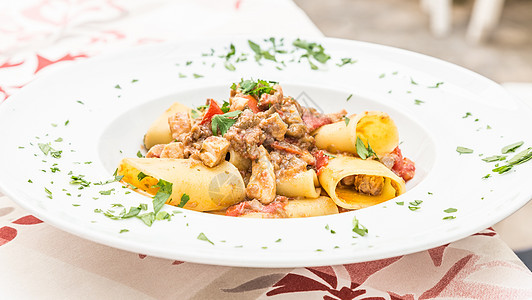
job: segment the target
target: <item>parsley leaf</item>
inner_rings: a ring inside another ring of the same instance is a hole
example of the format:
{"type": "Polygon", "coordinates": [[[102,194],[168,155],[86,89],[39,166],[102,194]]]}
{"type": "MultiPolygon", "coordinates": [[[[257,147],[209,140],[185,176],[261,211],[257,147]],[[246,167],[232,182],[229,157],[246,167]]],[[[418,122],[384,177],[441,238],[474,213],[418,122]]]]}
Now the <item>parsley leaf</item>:
{"type": "Polygon", "coordinates": [[[342,58],[340,63],[336,64],[336,65],[340,67],[344,66],[348,64],[353,64],[357,62],[357,60],[353,60],[350,58],[342,58]]]}
{"type": "Polygon", "coordinates": [[[361,236],[365,236],[368,232],[368,229],[361,224],[360,223],[356,217],[355,215],[352,222],[353,226],[353,227],[352,231],[356,233],[361,236]]]}
{"type": "Polygon", "coordinates": [[[482,159],[483,161],[488,162],[502,161],[506,159],[507,156],[501,155],[492,155],[494,156],[487,157],[482,159]]]}
{"type": "Polygon", "coordinates": [[[136,216],[138,218],[142,220],[146,225],[151,227],[151,226],[155,220],[155,216],[154,212],[151,212],[136,216]]]}
{"type": "Polygon", "coordinates": [[[216,115],[212,117],[211,123],[213,135],[217,135],[219,130],[222,137],[236,121],[236,117],[240,116],[241,111],[239,110],[235,110],[237,111],[228,112],[224,114],[220,115],[216,115]]]}
{"type": "Polygon", "coordinates": [[[159,188],[156,194],[153,198],[153,203],[154,213],[158,213],[163,206],[170,197],[172,193],[172,186],[173,184],[164,180],[160,179],[157,184],[159,188]]]}
{"type": "Polygon", "coordinates": [[[368,143],[368,147],[366,147],[362,140],[358,137],[357,136],[356,145],[356,150],[357,154],[360,158],[365,160],[366,159],[373,156],[378,159],[377,154],[376,154],[368,143]]]}
{"type": "Polygon", "coordinates": [[[447,208],[449,209],[445,209],[444,212],[447,213],[453,213],[457,211],[457,209],[455,208],[447,208]]]}
{"type": "Polygon", "coordinates": [[[139,150],[136,155],[137,155],[138,158],[143,158],[144,157],[140,150],[139,150]]]}
{"type": "Polygon", "coordinates": [[[310,65],[311,69],[315,70],[319,68],[312,62],[310,58],[313,57],[317,61],[324,64],[331,58],[329,54],[325,54],[323,46],[313,42],[308,42],[299,38],[293,42],[293,46],[297,48],[303,49],[308,52],[304,54],[300,57],[300,61],[303,58],[307,58],[310,65]]]}
{"type": "Polygon", "coordinates": [[[457,152],[461,154],[469,154],[474,152],[473,150],[465,147],[458,146],[456,149],[457,152]]]}
{"type": "MultiPolygon", "coordinates": [[[[276,91],[271,84],[275,83],[271,81],[261,80],[260,79],[256,82],[252,80],[243,80],[243,78],[239,84],[240,91],[244,94],[255,96],[259,99],[261,98],[262,94],[270,94],[276,91]]],[[[235,87],[236,90],[236,86],[234,83],[231,88],[235,87]]]]}
{"type": "Polygon", "coordinates": [[[215,244],[210,240],[207,237],[202,231],[198,236],[197,239],[200,240],[208,242],[213,245],[215,244]]]}
{"type": "Polygon", "coordinates": [[[139,172],[137,176],[138,181],[140,181],[146,177],[148,176],[142,172],[139,172]]]}
{"type": "Polygon", "coordinates": [[[190,199],[190,197],[185,193],[184,193],[181,198],[178,207],[183,208],[190,199]]]}
{"type": "Polygon", "coordinates": [[[513,152],[524,144],[523,140],[506,146],[501,149],[502,154],[506,154],[510,152],[513,152]]]}
{"type": "Polygon", "coordinates": [[[224,101],[222,106],[221,108],[222,112],[226,113],[229,112],[230,108],[230,106],[229,102],[225,101],[224,101]]]}

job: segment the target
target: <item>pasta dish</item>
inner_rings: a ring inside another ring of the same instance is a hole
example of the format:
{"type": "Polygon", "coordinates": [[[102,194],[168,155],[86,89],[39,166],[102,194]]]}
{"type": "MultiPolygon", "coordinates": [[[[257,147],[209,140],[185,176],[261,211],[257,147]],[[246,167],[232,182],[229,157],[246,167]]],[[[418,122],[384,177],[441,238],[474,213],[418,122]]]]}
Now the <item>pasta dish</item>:
{"type": "Polygon", "coordinates": [[[399,147],[399,135],[396,125],[386,113],[378,111],[366,111],[349,115],[345,110],[328,114],[320,113],[316,109],[302,106],[292,97],[284,95],[279,83],[261,80],[243,80],[231,86],[229,100],[221,103],[209,98],[203,106],[191,108],[177,102],[172,105],[151,125],[144,137],[145,157],[122,159],[117,171],[125,184],[159,201],[161,207],[164,203],[187,209],[236,217],[275,218],[307,217],[334,214],[367,207],[389,200],[405,192],[405,183],[415,175],[415,164],[403,156],[399,147]]]}

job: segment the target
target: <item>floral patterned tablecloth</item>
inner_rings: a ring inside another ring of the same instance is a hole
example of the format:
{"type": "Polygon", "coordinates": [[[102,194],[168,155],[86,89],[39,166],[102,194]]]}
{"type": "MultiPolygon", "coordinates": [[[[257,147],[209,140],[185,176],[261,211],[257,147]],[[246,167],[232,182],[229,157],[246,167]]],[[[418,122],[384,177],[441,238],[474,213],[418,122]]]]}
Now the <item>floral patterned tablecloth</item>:
{"type": "MultiPolygon", "coordinates": [[[[239,268],[205,265],[162,259],[116,249],[85,240],[50,226],[25,211],[7,197],[0,195],[0,298],[7,299],[251,299],[259,298],[286,299],[450,299],[532,299],[532,274],[491,228],[459,241],[418,253],[369,262],[335,266],[275,269],[239,268]]],[[[75,61],[107,52],[145,44],[190,37],[236,34],[288,35],[321,36],[320,32],[301,10],[289,0],[202,0],[196,1],[84,0],[0,0],[0,103],[33,79],[75,61]]]]}

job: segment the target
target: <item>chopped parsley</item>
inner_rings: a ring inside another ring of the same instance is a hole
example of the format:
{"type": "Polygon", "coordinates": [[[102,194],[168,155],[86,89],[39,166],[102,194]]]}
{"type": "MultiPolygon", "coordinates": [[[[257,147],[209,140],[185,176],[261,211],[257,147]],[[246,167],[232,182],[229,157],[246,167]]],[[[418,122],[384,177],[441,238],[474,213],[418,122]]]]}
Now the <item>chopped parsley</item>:
{"type": "Polygon", "coordinates": [[[347,97],[346,102],[347,102],[352,98],[353,94],[351,94],[347,97]]]}
{"type": "Polygon", "coordinates": [[[419,99],[415,99],[414,102],[415,105],[422,105],[420,104],[425,103],[425,101],[419,99]]]}
{"type": "Polygon", "coordinates": [[[255,59],[258,63],[262,58],[273,61],[277,61],[274,54],[273,56],[269,51],[264,50],[263,51],[259,45],[250,40],[248,40],[248,44],[252,50],[254,53],[255,51],[255,59]]]}
{"type": "Polygon", "coordinates": [[[203,241],[209,242],[210,244],[214,245],[214,244],[211,240],[210,241],[207,237],[202,231],[198,236],[197,239],[203,241]]]}
{"type": "Polygon", "coordinates": [[[501,155],[492,155],[494,156],[487,157],[482,159],[483,161],[488,162],[503,161],[505,160],[507,156],[501,155]]]}
{"type": "MultiPolygon", "coordinates": [[[[257,97],[259,100],[263,94],[270,94],[276,91],[273,87],[273,84],[277,84],[274,81],[258,80],[256,82],[252,80],[244,80],[242,78],[239,84],[239,88],[243,94],[245,94],[257,97]]],[[[234,82],[231,88],[236,91],[236,85],[234,82]]]]}
{"type": "Polygon", "coordinates": [[[336,65],[340,67],[344,66],[348,64],[353,64],[357,62],[357,60],[353,60],[350,58],[342,58],[340,63],[336,64],[336,65]]]}
{"type": "Polygon", "coordinates": [[[203,75],[195,73],[193,73],[193,77],[197,79],[198,78],[200,78],[205,77],[203,75]]]}
{"type": "Polygon", "coordinates": [[[447,208],[449,209],[445,209],[444,212],[447,213],[453,213],[457,211],[457,209],[455,208],[447,208]]]}
{"type": "Polygon", "coordinates": [[[225,68],[230,71],[235,71],[236,69],[236,68],[233,64],[229,62],[225,62],[224,65],[225,68]]]}
{"type": "Polygon", "coordinates": [[[44,189],[46,193],[48,198],[52,199],[53,198],[52,193],[48,188],[44,187],[44,189]]]}
{"type": "Polygon", "coordinates": [[[82,178],[85,176],[83,175],[72,175],[71,178],[70,184],[79,184],[83,187],[87,187],[92,183],[82,178]]]}
{"type": "Polygon", "coordinates": [[[163,206],[170,197],[172,193],[172,186],[173,184],[164,180],[160,179],[157,184],[159,188],[156,194],[153,198],[153,203],[154,213],[158,213],[163,206]]]}
{"type": "Polygon", "coordinates": [[[229,102],[225,101],[224,101],[221,108],[222,112],[226,113],[229,112],[230,108],[230,106],[229,102]]]}
{"type": "Polygon", "coordinates": [[[240,110],[236,110],[236,111],[229,112],[221,115],[216,115],[212,117],[211,124],[213,135],[217,135],[219,131],[222,137],[236,121],[236,117],[240,116],[241,111],[240,110]]]}
{"type": "Polygon", "coordinates": [[[383,73],[379,75],[379,79],[381,79],[385,77],[385,74],[383,73]]]}
{"type": "Polygon", "coordinates": [[[456,149],[457,152],[461,154],[469,154],[474,152],[474,150],[464,147],[458,146],[456,149]]]}
{"type": "Polygon", "coordinates": [[[185,193],[184,193],[181,198],[178,207],[183,208],[190,199],[189,195],[188,195],[185,193]]]}
{"type": "Polygon", "coordinates": [[[402,202],[396,202],[397,205],[403,206],[404,205],[404,201],[400,201],[402,202]]]}
{"type": "Polygon", "coordinates": [[[418,85],[418,83],[414,81],[412,77],[410,77],[410,83],[413,85],[418,85]]]}
{"type": "Polygon", "coordinates": [[[444,220],[451,220],[457,218],[454,216],[447,216],[442,218],[444,220]]]}
{"type": "Polygon", "coordinates": [[[119,233],[121,234],[122,233],[129,232],[129,230],[127,229],[121,229],[119,233]]]}
{"type": "Polygon", "coordinates": [[[350,118],[346,116],[345,118],[344,116],[344,119],[346,126],[347,127],[350,121],[350,118]]]}
{"type": "Polygon", "coordinates": [[[138,150],[137,154],[136,154],[138,158],[143,158],[144,157],[140,150],[138,150]]]}
{"type": "Polygon", "coordinates": [[[114,88],[117,89],[121,89],[121,87],[118,83],[117,86],[116,84],[114,88]]]}
{"type": "Polygon", "coordinates": [[[282,241],[282,239],[280,238],[278,239],[274,242],[278,243],[282,241]]]}
{"type": "Polygon", "coordinates": [[[166,220],[170,221],[171,220],[171,216],[168,212],[164,211],[159,211],[156,215],[155,219],[160,221],[162,220],[166,220]]]}
{"type": "Polygon", "coordinates": [[[111,194],[115,189],[113,188],[109,190],[106,190],[100,191],[98,192],[102,195],[111,195],[111,194]]]}
{"type": "Polygon", "coordinates": [[[352,231],[356,233],[361,236],[365,236],[368,232],[368,229],[361,224],[360,223],[356,217],[357,216],[355,216],[352,221],[353,227],[352,231]]]}
{"type": "Polygon", "coordinates": [[[440,85],[444,84],[444,82],[440,82],[436,83],[434,86],[430,86],[427,88],[439,88],[440,85]]]}
{"type": "Polygon", "coordinates": [[[378,159],[377,155],[373,150],[369,144],[369,142],[368,141],[368,146],[366,147],[362,140],[358,137],[357,136],[356,145],[356,150],[357,154],[360,158],[365,160],[366,159],[373,156],[374,157],[377,159],[378,159]]]}
{"type": "Polygon", "coordinates": [[[505,173],[511,170],[515,164],[516,165],[521,164],[531,159],[532,159],[532,147],[530,147],[518,153],[513,157],[507,161],[506,165],[500,166],[493,169],[492,171],[501,174],[505,173]]]}
{"type": "Polygon", "coordinates": [[[151,212],[136,216],[138,218],[143,221],[146,225],[151,227],[151,226],[155,220],[155,216],[154,212],[151,212]]]}
{"type": "Polygon", "coordinates": [[[320,63],[324,64],[331,58],[329,54],[325,54],[323,46],[313,42],[308,42],[299,38],[293,42],[293,46],[297,48],[303,49],[307,51],[305,54],[301,55],[299,62],[303,58],[307,58],[307,59],[312,70],[316,70],[319,68],[312,62],[311,57],[320,63]]]}
{"type": "Polygon", "coordinates": [[[524,143],[525,142],[521,141],[506,146],[501,149],[502,154],[506,154],[510,152],[515,152],[515,150],[522,146],[524,143]]]}
{"type": "Polygon", "coordinates": [[[138,181],[140,181],[146,177],[149,176],[143,173],[144,172],[139,172],[137,176],[138,181]]]}

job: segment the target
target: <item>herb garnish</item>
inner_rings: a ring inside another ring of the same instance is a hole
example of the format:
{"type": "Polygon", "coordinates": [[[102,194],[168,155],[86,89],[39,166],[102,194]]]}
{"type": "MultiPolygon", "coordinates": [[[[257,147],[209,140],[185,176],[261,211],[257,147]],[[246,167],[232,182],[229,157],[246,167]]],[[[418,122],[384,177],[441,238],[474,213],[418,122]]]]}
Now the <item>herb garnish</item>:
{"type": "Polygon", "coordinates": [[[357,136],[356,145],[356,150],[357,154],[360,158],[365,160],[366,159],[373,156],[374,157],[377,159],[378,159],[377,155],[371,147],[368,141],[368,146],[366,147],[362,140],[358,137],[357,136]]]}
{"type": "Polygon", "coordinates": [[[445,209],[444,212],[447,213],[453,213],[457,211],[457,209],[455,208],[447,208],[449,209],[445,209]]]}
{"type": "MultiPolygon", "coordinates": [[[[242,78],[239,84],[239,88],[243,94],[251,95],[257,97],[259,100],[263,94],[270,94],[276,91],[273,86],[276,82],[272,81],[258,80],[256,82],[252,80],[244,80],[242,78]]],[[[236,90],[236,85],[234,82],[230,89],[236,90]]]]}
{"type": "Polygon", "coordinates": [[[368,232],[368,229],[360,223],[356,217],[355,215],[352,222],[353,226],[353,227],[352,231],[356,233],[361,236],[365,236],[368,232]]]}
{"type": "Polygon", "coordinates": [[[357,60],[353,60],[350,58],[342,58],[341,61],[341,63],[335,64],[340,67],[344,66],[348,64],[353,64],[357,62],[357,60]]]}
{"type": "Polygon", "coordinates": [[[427,88],[439,88],[440,85],[444,84],[444,82],[440,82],[436,83],[434,86],[430,86],[427,88]]]}
{"type": "Polygon", "coordinates": [[[415,105],[420,105],[426,101],[423,101],[419,99],[415,99],[414,102],[415,105]]]}
{"type": "Polygon", "coordinates": [[[160,179],[157,184],[159,188],[156,194],[153,198],[153,203],[154,213],[158,213],[163,206],[170,197],[172,193],[172,186],[173,184],[164,180],[160,179]]]}
{"type": "Polygon", "coordinates": [[[140,150],[139,150],[136,155],[137,155],[138,158],[143,158],[144,157],[140,150]]]}
{"type": "Polygon", "coordinates": [[[457,152],[461,154],[469,154],[474,152],[473,150],[465,147],[458,146],[456,149],[457,152]]]}
{"type": "Polygon", "coordinates": [[[214,243],[206,237],[206,235],[202,232],[198,235],[197,239],[200,240],[208,242],[213,245],[214,245],[214,243]]]}
{"type": "Polygon", "coordinates": [[[47,197],[51,199],[53,198],[52,193],[48,188],[44,187],[45,192],[47,193],[47,197]]]}
{"type": "Polygon", "coordinates": [[[515,152],[515,150],[522,146],[524,143],[525,142],[521,141],[506,146],[501,149],[502,154],[506,154],[510,152],[515,152]]]}
{"type": "Polygon", "coordinates": [[[347,127],[350,121],[350,118],[346,116],[345,115],[344,119],[346,126],[347,127]]]}
{"type": "Polygon", "coordinates": [[[236,111],[229,112],[221,115],[217,115],[213,116],[211,121],[212,131],[214,135],[218,135],[219,131],[222,137],[236,121],[236,117],[240,116],[241,111],[240,110],[236,110],[236,111]]]}
{"type": "Polygon", "coordinates": [[[482,159],[483,161],[488,162],[503,161],[505,160],[507,156],[501,155],[492,155],[494,156],[487,157],[482,159]]]}
{"type": "Polygon", "coordinates": [[[185,193],[184,193],[181,198],[178,207],[183,208],[190,199],[190,197],[185,193]]]}
{"type": "Polygon", "coordinates": [[[507,164],[499,167],[494,168],[492,171],[501,174],[505,173],[511,170],[515,164],[516,165],[521,164],[531,159],[532,159],[532,147],[529,147],[529,148],[518,153],[513,157],[507,161],[507,164]]]}
{"type": "Polygon", "coordinates": [[[149,176],[143,173],[144,172],[139,172],[137,176],[138,181],[140,181],[146,177],[149,176]]]}
{"type": "Polygon", "coordinates": [[[223,104],[220,109],[223,110],[221,111],[225,113],[229,112],[230,108],[230,106],[229,102],[225,101],[224,100],[223,104]]]}
{"type": "Polygon", "coordinates": [[[311,69],[316,70],[319,68],[311,61],[311,56],[317,61],[323,64],[325,64],[331,57],[324,52],[323,46],[313,42],[309,42],[302,40],[298,38],[298,39],[293,42],[293,46],[306,50],[308,52],[300,56],[299,62],[303,58],[307,58],[310,65],[311,69]]]}
{"type": "Polygon", "coordinates": [[[268,60],[276,61],[276,60],[275,56],[270,53],[269,51],[264,50],[263,51],[259,45],[250,40],[248,40],[248,43],[250,47],[255,53],[255,59],[258,63],[262,58],[264,58],[268,60]]]}
{"type": "Polygon", "coordinates": [[[351,94],[347,97],[346,102],[347,102],[352,98],[353,94],[351,94]]]}

